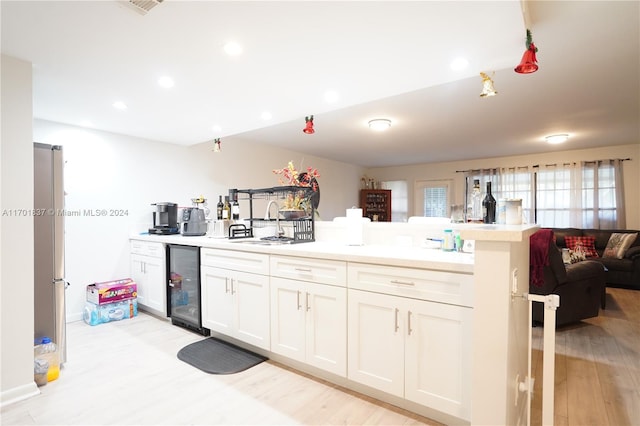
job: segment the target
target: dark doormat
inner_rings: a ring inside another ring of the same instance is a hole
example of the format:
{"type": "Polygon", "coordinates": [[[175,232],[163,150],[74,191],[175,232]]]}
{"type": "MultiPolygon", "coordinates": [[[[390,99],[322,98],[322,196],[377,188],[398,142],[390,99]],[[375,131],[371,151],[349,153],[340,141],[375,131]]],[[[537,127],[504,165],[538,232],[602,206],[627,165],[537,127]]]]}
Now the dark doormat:
{"type": "Polygon", "coordinates": [[[178,352],[177,358],[203,371],[213,374],[231,374],[241,372],[262,362],[269,358],[254,353],[216,338],[211,337],[207,339],[187,345],[178,352]]]}

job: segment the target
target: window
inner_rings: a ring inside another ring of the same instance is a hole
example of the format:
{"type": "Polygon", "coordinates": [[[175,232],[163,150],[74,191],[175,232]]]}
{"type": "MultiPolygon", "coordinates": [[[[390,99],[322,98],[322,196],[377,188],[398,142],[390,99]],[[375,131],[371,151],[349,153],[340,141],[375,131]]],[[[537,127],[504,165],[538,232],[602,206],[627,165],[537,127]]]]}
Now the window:
{"type": "Polygon", "coordinates": [[[473,184],[473,179],[480,179],[483,193],[485,182],[492,181],[492,193],[497,200],[508,198],[522,199],[523,214],[525,221],[545,227],[568,227],[606,229],[624,229],[626,225],[622,177],[622,160],[603,160],[589,162],[541,166],[504,169],[496,169],[466,172],[467,186],[467,197],[469,197],[473,184]]]}
{"type": "Polygon", "coordinates": [[[625,228],[626,224],[624,216],[624,203],[622,198],[621,169],[615,162],[620,160],[589,162],[578,164],[570,164],[547,166],[537,172],[537,223],[546,227],[571,227],[605,229],[625,228]]]}
{"type": "Polygon", "coordinates": [[[415,215],[429,217],[448,217],[450,213],[449,208],[451,198],[450,193],[452,186],[452,180],[435,180],[433,181],[420,181],[416,182],[416,198],[415,215]]]}
{"type": "Polygon", "coordinates": [[[407,222],[408,210],[407,181],[399,180],[397,181],[386,181],[382,182],[382,187],[391,190],[391,200],[392,212],[391,216],[393,222],[407,222]]]}

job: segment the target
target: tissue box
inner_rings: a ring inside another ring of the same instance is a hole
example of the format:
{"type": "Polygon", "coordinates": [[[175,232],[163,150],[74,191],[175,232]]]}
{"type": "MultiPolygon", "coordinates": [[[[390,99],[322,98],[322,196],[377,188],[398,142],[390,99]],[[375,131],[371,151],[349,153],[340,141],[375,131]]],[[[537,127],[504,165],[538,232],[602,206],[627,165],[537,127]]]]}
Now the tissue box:
{"type": "Polygon", "coordinates": [[[101,305],[88,302],[85,305],[83,313],[83,318],[84,322],[92,326],[113,321],[132,318],[138,315],[137,304],[137,299],[130,299],[101,305]]]}
{"type": "Polygon", "coordinates": [[[128,278],[127,279],[115,280],[87,285],[86,292],[86,301],[98,305],[111,303],[124,300],[133,299],[137,298],[137,285],[132,279],[128,278]]]}

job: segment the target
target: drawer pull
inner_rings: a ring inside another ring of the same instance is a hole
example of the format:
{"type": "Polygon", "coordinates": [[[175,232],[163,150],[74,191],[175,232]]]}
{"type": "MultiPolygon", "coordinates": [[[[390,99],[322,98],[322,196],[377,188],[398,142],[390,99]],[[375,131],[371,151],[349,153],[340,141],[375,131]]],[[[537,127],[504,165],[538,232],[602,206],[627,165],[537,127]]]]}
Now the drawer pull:
{"type": "Polygon", "coordinates": [[[300,272],[311,273],[312,271],[312,269],[310,268],[305,268],[295,267],[294,270],[300,272]]]}
{"type": "Polygon", "coordinates": [[[409,281],[391,280],[391,283],[394,284],[410,286],[415,286],[415,284],[416,283],[409,281]]]}
{"type": "Polygon", "coordinates": [[[399,315],[399,309],[397,308],[395,308],[395,332],[398,332],[399,328],[399,323],[398,319],[399,315]]]}

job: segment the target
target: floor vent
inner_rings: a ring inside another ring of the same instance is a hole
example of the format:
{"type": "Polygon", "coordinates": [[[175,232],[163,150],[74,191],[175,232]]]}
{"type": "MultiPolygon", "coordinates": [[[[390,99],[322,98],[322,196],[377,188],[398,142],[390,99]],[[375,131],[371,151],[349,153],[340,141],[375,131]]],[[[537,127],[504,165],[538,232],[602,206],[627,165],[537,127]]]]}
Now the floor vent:
{"type": "Polygon", "coordinates": [[[141,14],[144,15],[156,6],[162,3],[165,0],[128,0],[129,6],[141,14]]]}

